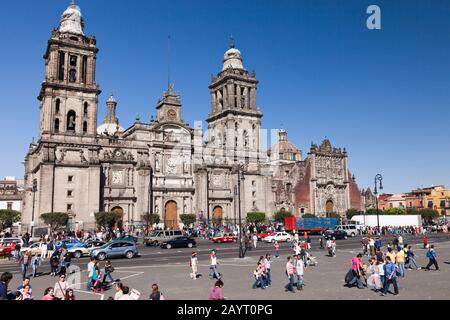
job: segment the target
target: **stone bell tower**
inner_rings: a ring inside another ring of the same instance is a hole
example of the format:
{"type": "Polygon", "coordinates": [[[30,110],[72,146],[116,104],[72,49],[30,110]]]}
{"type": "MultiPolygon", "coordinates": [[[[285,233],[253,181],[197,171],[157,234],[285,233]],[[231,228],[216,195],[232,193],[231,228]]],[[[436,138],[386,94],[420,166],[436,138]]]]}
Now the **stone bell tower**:
{"type": "Polygon", "coordinates": [[[45,62],[45,78],[38,98],[40,102],[40,121],[39,138],[47,138],[53,135],[88,136],[95,136],[97,124],[97,102],[100,91],[95,79],[96,56],[98,52],[95,38],[86,36],[84,32],[84,23],[80,8],[72,1],[61,17],[59,27],[53,30],[44,56],[45,62]]]}
{"type": "Polygon", "coordinates": [[[241,52],[235,48],[234,39],[231,38],[229,50],[225,52],[223,66],[217,77],[213,76],[211,80],[210,90],[211,96],[211,111],[208,116],[207,120],[208,124],[210,146],[219,149],[227,150],[225,154],[229,155],[233,154],[233,158],[231,162],[241,161],[246,159],[256,163],[259,156],[260,151],[260,132],[262,113],[258,110],[256,100],[257,81],[255,73],[249,74],[247,70],[243,67],[243,62],[241,52]]]}

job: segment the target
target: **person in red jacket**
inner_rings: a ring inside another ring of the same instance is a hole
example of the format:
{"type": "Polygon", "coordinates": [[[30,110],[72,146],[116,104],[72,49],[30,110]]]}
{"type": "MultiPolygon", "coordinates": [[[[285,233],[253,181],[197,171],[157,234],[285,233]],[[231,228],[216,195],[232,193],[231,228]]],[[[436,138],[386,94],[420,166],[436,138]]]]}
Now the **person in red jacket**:
{"type": "Polygon", "coordinates": [[[423,239],[424,249],[426,249],[428,245],[428,237],[425,235],[423,239]]]}

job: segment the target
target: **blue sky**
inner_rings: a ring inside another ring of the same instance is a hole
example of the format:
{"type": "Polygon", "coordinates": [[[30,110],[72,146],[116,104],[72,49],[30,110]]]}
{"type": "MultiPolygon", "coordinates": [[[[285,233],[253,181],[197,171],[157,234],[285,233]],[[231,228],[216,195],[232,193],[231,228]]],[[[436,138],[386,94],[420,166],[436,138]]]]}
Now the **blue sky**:
{"type": "MultiPolygon", "coordinates": [[[[98,48],[97,80],[103,92],[99,100],[99,124],[104,118],[107,95],[112,91],[118,101],[118,116],[122,126],[128,127],[139,113],[143,122],[155,114],[155,104],[167,85],[167,36],[171,35],[171,78],[182,97],[184,119],[192,125],[195,120],[205,120],[210,107],[209,83],[211,75],[220,71],[223,55],[228,47],[230,34],[234,36],[237,48],[243,53],[244,66],[250,71],[255,70],[260,84],[258,90],[258,105],[264,113],[263,126],[269,129],[283,127],[288,131],[288,138],[302,149],[305,157],[312,141],[319,144],[326,135],[334,146],[348,148],[350,168],[361,188],[373,187],[373,178],[378,172],[383,175],[386,192],[404,192],[416,187],[443,184],[450,185],[450,130],[450,4],[447,0],[417,1],[348,0],[266,1],[248,0],[229,2],[205,0],[189,1],[159,1],[77,0],[85,19],[85,33],[96,36],[98,48]],[[366,9],[372,3],[381,7],[382,30],[366,29],[366,9]]],[[[57,26],[61,15],[70,0],[3,1],[0,10],[0,32],[2,43],[0,54],[0,108],[1,112],[0,141],[0,177],[9,176],[23,177],[23,160],[32,137],[38,135],[39,109],[37,98],[44,75],[43,57],[52,28],[57,26]]]]}

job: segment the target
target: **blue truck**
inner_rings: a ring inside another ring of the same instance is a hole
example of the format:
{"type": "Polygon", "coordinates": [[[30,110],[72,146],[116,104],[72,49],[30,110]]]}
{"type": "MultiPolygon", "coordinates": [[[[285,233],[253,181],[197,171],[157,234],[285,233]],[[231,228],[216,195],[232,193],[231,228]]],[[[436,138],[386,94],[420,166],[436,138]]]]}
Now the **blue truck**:
{"type": "Polygon", "coordinates": [[[320,217],[314,218],[306,218],[286,217],[284,225],[285,230],[290,231],[306,232],[310,234],[320,234],[325,231],[330,229],[334,229],[339,223],[339,218],[324,218],[320,217]]]}

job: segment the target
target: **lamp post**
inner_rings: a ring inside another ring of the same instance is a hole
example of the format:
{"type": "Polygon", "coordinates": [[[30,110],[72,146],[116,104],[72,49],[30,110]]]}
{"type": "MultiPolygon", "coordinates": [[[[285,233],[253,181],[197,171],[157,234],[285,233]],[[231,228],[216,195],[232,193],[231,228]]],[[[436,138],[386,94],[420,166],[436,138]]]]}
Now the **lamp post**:
{"type": "Polygon", "coordinates": [[[242,244],[242,230],[241,209],[241,181],[245,181],[244,172],[244,165],[241,163],[238,168],[238,185],[237,189],[238,193],[238,208],[239,228],[238,238],[239,244],[239,258],[244,258],[244,252],[242,244]]]}
{"type": "Polygon", "coordinates": [[[383,189],[382,182],[382,178],[381,174],[377,174],[374,179],[375,186],[374,191],[374,193],[376,197],[376,201],[377,219],[377,226],[378,232],[380,232],[379,217],[378,200],[378,198],[377,193],[378,195],[377,186],[377,182],[379,182],[379,187],[381,191],[383,189]]]}
{"type": "Polygon", "coordinates": [[[33,198],[32,213],[31,230],[31,237],[33,237],[34,225],[34,221],[35,203],[35,194],[37,190],[37,179],[33,179],[33,182],[31,190],[33,193],[33,198]]]}

